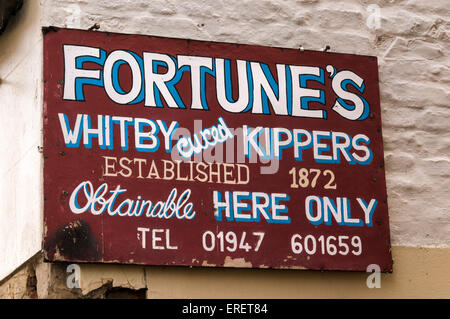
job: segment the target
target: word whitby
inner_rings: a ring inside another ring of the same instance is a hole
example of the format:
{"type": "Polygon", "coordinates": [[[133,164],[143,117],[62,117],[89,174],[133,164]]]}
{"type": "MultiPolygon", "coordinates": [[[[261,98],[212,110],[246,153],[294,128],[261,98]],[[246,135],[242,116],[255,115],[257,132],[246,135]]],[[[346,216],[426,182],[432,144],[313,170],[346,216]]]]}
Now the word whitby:
{"type": "Polygon", "coordinates": [[[370,106],[364,97],[365,89],[364,79],[350,70],[337,70],[332,64],[325,67],[277,64],[271,69],[264,63],[237,59],[233,60],[215,57],[181,55],[173,56],[166,54],[150,52],[144,52],[140,55],[128,50],[115,50],[108,53],[102,48],[76,45],[63,45],[64,63],[64,79],[63,100],[85,101],[84,89],[86,85],[103,87],[108,97],[117,104],[134,104],[142,102],[148,107],[164,107],[163,99],[167,107],[177,109],[209,110],[211,101],[207,101],[207,91],[215,90],[215,98],[218,105],[224,110],[231,113],[273,114],[282,116],[327,119],[327,109],[317,109],[319,103],[326,107],[325,92],[325,73],[328,73],[335,96],[328,104],[334,112],[349,120],[363,120],[368,117],[370,106]],[[122,65],[131,71],[131,86],[124,86],[119,75],[122,65]],[[186,76],[190,84],[190,95],[178,90],[177,85],[186,76]],[[237,74],[237,90],[233,88],[232,74],[237,74]],[[317,103],[314,110],[309,107],[312,102],[317,103]],[[215,85],[205,79],[208,77],[214,80],[215,85]]]}

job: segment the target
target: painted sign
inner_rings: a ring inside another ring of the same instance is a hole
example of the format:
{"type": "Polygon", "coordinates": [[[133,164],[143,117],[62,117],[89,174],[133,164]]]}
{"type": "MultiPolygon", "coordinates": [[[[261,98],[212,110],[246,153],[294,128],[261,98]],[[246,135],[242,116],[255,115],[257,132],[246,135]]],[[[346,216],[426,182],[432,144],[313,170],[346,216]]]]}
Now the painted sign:
{"type": "Polygon", "coordinates": [[[342,270],[365,271],[368,265],[377,264],[382,271],[392,271],[392,264],[382,142],[377,60],[373,57],[257,46],[51,28],[44,30],[44,256],[48,261],[105,262],[164,265],[342,270]]]}

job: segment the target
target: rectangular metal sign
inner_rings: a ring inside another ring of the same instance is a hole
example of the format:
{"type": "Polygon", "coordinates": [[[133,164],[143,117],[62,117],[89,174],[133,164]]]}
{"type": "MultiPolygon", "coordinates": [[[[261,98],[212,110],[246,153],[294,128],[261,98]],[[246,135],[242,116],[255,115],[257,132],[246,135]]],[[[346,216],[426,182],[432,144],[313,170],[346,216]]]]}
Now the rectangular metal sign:
{"type": "Polygon", "coordinates": [[[46,261],[131,263],[135,264],[365,271],[368,265],[376,264],[385,272],[392,270],[388,213],[383,154],[377,61],[375,57],[280,48],[64,29],[44,28],[44,248],[46,261]]]}

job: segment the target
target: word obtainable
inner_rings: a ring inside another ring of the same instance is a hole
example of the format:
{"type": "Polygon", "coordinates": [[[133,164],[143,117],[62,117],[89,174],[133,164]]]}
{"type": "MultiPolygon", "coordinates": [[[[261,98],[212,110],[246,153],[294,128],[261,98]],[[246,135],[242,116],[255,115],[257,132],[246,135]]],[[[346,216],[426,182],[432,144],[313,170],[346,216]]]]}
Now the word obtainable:
{"type": "Polygon", "coordinates": [[[123,216],[134,217],[145,216],[149,218],[171,219],[171,218],[192,220],[196,214],[193,203],[189,201],[191,190],[187,189],[178,196],[178,191],[175,187],[171,190],[166,200],[148,200],[139,195],[135,199],[127,198],[118,198],[128,192],[119,185],[114,189],[110,189],[107,183],[103,183],[96,190],[90,181],[83,181],[75,188],[70,197],[69,204],[72,213],[77,214],[81,214],[89,211],[94,215],[99,215],[106,213],[112,216],[123,216]]]}

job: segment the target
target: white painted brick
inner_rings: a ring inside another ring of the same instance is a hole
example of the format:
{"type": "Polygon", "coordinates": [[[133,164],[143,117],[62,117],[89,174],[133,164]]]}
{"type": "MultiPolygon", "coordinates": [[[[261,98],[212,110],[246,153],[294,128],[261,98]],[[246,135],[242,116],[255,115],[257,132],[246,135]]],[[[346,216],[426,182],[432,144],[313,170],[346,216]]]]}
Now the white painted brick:
{"type": "Polygon", "coordinates": [[[388,59],[395,59],[412,61],[434,59],[438,58],[443,56],[443,48],[440,43],[437,43],[429,41],[425,41],[420,39],[408,40],[407,39],[398,37],[393,40],[391,49],[386,53],[385,57],[388,59]]]}
{"type": "Polygon", "coordinates": [[[380,13],[381,11],[380,21],[381,25],[381,29],[384,33],[388,33],[397,35],[401,36],[414,35],[425,35],[439,17],[437,16],[427,16],[420,13],[421,12],[415,13],[408,10],[404,10],[396,8],[390,9],[386,8],[381,8],[380,13]]]}
{"type": "Polygon", "coordinates": [[[450,160],[444,156],[446,155],[444,154],[436,154],[437,157],[430,158],[428,158],[424,159],[424,163],[427,167],[425,168],[428,173],[433,176],[440,177],[445,179],[450,178],[450,160]]]}
{"type": "Polygon", "coordinates": [[[416,123],[416,129],[431,132],[435,132],[438,134],[442,132],[447,132],[447,134],[450,134],[449,125],[450,127],[450,114],[446,108],[427,107],[422,113],[421,111],[420,117],[416,123]]]}
{"type": "Polygon", "coordinates": [[[336,10],[333,8],[328,8],[317,11],[313,11],[311,15],[311,19],[314,24],[320,28],[328,28],[332,30],[347,31],[348,29],[353,30],[360,27],[365,24],[366,18],[364,8],[360,7],[359,10],[336,10]]]}
{"type": "Polygon", "coordinates": [[[384,85],[393,85],[401,79],[403,81],[409,81],[435,83],[450,83],[450,66],[444,64],[438,61],[420,60],[416,61],[388,60],[379,67],[380,73],[380,82],[384,85]]]}
{"type": "Polygon", "coordinates": [[[412,154],[406,153],[394,154],[391,152],[386,152],[385,159],[385,163],[386,169],[397,172],[400,172],[405,173],[412,169],[416,164],[416,162],[415,158],[412,154]]]}
{"type": "Polygon", "coordinates": [[[401,106],[408,106],[412,108],[422,108],[431,105],[444,106],[442,107],[448,106],[450,95],[450,91],[447,87],[438,85],[432,83],[404,82],[400,80],[394,85],[381,85],[381,103],[391,107],[401,106]]]}
{"type": "Polygon", "coordinates": [[[405,7],[406,7],[417,12],[428,13],[432,12],[441,14],[449,16],[450,10],[447,0],[433,0],[429,1],[417,0],[409,0],[404,3],[405,7]]]}

